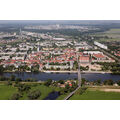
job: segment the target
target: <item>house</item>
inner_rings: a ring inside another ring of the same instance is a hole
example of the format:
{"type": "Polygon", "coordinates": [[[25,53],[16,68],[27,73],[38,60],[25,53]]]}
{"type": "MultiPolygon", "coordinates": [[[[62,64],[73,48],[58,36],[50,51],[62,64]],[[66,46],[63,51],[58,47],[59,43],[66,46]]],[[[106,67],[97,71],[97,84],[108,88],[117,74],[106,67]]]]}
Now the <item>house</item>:
{"type": "Polygon", "coordinates": [[[89,56],[80,56],[79,59],[80,63],[89,63],[89,56]]]}
{"type": "Polygon", "coordinates": [[[106,60],[108,58],[106,56],[100,53],[96,54],[91,55],[95,58],[95,59],[99,61],[100,60],[106,60]]]}

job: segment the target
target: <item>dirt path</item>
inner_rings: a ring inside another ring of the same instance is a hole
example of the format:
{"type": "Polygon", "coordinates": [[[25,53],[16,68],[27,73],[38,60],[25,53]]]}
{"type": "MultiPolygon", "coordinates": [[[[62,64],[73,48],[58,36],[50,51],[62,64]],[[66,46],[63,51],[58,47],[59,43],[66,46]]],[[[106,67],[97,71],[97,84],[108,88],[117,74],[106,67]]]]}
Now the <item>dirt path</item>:
{"type": "Polygon", "coordinates": [[[120,89],[100,89],[101,91],[110,92],[120,92],[120,89]]]}

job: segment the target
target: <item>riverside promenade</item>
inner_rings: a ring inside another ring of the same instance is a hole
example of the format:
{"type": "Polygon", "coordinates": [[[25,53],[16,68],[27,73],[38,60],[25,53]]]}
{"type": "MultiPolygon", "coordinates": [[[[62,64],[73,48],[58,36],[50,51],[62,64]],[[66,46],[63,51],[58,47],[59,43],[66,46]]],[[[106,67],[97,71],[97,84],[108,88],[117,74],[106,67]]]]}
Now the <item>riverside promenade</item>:
{"type": "MultiPolygon", "coordinates": [[[[40,72],[49,73],[78,73],[78,71],[42,71],[40,72]]],[[[108,72],[100,71],[81,71],[81,73],[102,73],[100,74],[109,73],[113,73],[109,71],[108,72]]]]}

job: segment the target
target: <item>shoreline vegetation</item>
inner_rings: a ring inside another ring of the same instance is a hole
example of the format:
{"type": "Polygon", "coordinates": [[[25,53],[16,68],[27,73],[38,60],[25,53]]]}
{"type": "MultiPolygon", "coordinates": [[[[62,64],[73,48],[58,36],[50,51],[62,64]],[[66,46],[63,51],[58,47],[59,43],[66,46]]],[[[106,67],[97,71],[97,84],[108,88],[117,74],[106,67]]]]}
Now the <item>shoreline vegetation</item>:
{"type": "MultiPolygon", "coordinates": [[[[39,71],[34,73],[37,73],[41,72],[46,73],[78,73],[78,71],[56,71],[50,70],[48,71],[39,71]]],[[[101,73],[102,74],[109,73],[113,74],[112,73],[111,71],[81,71],[81,73],[101,73]]],[[[5,71],[2,73],[18,73],[16,72],[20,73],[24,72],[28,73],[32,73],[34,72],[28,71],[5,71]]]]}
{"type": "MultiPolygon", "coordinates": [[[[4,77],[0,79],[0,100],[43,100],[47,97],[52,93],[58,93],[60,94],[56,97],[55,95],[55,99],[50,99],[49,97],[49,100],[62,100],[72,92],[78,87],[78,81],[76,80],[64,80],[54,81],[51,79],[49,79],[45,81],[35,81],[31,79],[27,79],[24,81],[23,82],[20,78],[16,78],[14,75],[10,75],[12,76],[8,78],[4,77]]],[[[82,87],[77,90],[74,94],[74,95],[70,97],[70,100],[79,100],[86,99],[84,100],[99,99],[109,99],[111,100],[120,99],[120,79],[117,83],[112,80],[106,80],[104,81],[98,80],[90,82],[85,79],[82,78],[82,87]],[[96,95],[93,96],[93,93],[94,94],[96,95]],[[106,96],[108,95],[109,97],[106,96]],[[91,95],[92,94],[92,97],[91,95]]]]}
{"type": "MultiPolygon", "coordinates": [[[[44,71],[42,72],[49,73],[77,73],[79,71],[44,71]]],[[[109,71],[110,72],[97,71],[81,71],[81,73],[103,73],[101,74],[108,73],[113,73],[109,71]]]]}
{"type": "MultiPolygon", "coordinates": [[[[65,88],[68,89],[68,90],[71,89],[69,92],[64,91],[64,88],[60,88],[52,85],[54,84],[48,80],[47,82],[13,82],[8,84],[8,82],[6,81],[0,81],[0,100],[44,100],[50,94],[55,92],[59,92],[59,96],[55,99],[53,100],[64,100],[65,97],[69,95],[72,90],[72,89],[71,88],[67,88],[68,86],[65,88]]],[[[74,95],[69,98],[68,100],[120,100],[120,86],[106,85],[102,85],[104,86],[99,85],[93,86],[95,85],[88,86],[84,86],[84,84],[81,88],[76,91],[74,95]]]]}

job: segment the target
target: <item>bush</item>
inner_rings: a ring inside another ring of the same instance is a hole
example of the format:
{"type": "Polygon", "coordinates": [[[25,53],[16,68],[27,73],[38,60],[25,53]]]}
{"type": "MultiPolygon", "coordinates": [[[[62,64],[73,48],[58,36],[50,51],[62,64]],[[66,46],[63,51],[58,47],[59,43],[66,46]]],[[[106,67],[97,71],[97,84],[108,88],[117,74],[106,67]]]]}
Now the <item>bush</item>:
{"type": "Polygon", "coordinates": [[[49,79],[43,84],[46,86],[50,86],[52,82],[52,81],[53,80],[49,79]]]}
{"type": "Polygon", "coordinates": [[[17,100],[21,97],[23,96],[19,93],[14,93],[11,98],[11,100],[17,100]]]}
{"type": "Polygon", "coordinates": [[[87,89],[87,87],[83,87],[79,89],[76,93],[80,95],[82,95],[87,89]]]}
{"type": "Polygon", "coordinates": [[[16,78],[15,83],[17,84],[22,81],[21,78],[16,78]]]}
{"type": "Polygon", "coordinates": [[[4,69],[3,65],[0,65],[0,73],[3,73],[5,69],[4,69]]]}
{"type": "Polygon", "coordinates": [[[35,91],[31,91],[28,95],[28,97],[31,101],[32,100],[38,99],[41,95],[41,94],[40,90],[33,90],[35,91]]]}
{"type": "Polygon", "coordinates": [[[29,85],[19,84],[16,86],[18,87],[18,91],[21,92],[28,92],[31,88],[29,85]]]}
{"type": "Polygon", "coordinates": [[[120,87],[120,79],[117,83],[120,87]]]}
{"type": "Polygon", "coordinates": [[[59,80],[58,83],[63,84],[66,82],[63,80],[59,80]]]}
{"type": "Polygon", "coordinates": [[[114,81],[113,83],[113,80],[105,80],[104,83],[104,85],[113,85],[114,81]]]}
{"type": "Polygon", "coordinates": [[[10,79],[11,81],[15,81],[15,77],[16,79],[15,75],[11,75],[10,79]]]}
{"type": "Polygon", "coordinates": [[[9,86],[10,85],[12,85],[12,81],[8,80],[6,84],[9,86]]]}

